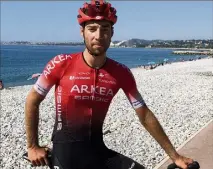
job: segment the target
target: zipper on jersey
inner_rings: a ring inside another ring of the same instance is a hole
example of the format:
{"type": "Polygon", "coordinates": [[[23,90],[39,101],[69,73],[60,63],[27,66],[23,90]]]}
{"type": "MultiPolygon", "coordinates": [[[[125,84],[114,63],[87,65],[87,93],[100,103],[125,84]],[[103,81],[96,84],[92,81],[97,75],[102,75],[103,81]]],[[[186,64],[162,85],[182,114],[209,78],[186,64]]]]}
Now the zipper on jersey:
{"type": "MultiPolygon", "coordinates": [[[[98,71],[98,69],[92,69],[94,70],[93,75],[94,73],[93,85],[94,89],[92,94],[93,98],[93,102],[95,100],[95,96],[96,86],[98,71]]],[[[89,130],[90,134],[89,132],[90,137],[90,141],[91,139],[92,132],[91,134],[92,130],[92,124],[93,112],[93,108],[91,108],[91,112],[90,125],[90,132],[89,130]]]]}
{"type": "Polygon", "coordinates": [[[98,69],[94,69],[94,76],[93,87],[94,85],[93,98],[95,96],[96,86],[97,81],[98,69]]]}

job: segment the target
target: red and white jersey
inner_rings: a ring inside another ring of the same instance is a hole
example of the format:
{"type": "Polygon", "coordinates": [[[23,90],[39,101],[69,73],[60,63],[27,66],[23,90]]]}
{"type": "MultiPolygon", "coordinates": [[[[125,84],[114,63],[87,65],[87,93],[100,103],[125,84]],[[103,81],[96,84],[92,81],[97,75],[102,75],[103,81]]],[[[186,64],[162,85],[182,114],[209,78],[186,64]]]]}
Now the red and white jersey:
{"type": "Polygon", "coordinates": [[[83,132],[85,137],[85,133],[91,134],[91,124],[100,130],[112,99],[116,94],[120,88],[124,91],[131,104],[135,109],[145,105],[143,100],[137,89],[135,80],[129,68],[109,58],[106,59],[106,63],[101,68],[97,69],[88,66],[83,57],[83,53],[77,53],[73,54],[62,54],[55,57],[48,63],[34,86],[35,90],[40,94],[44,96],[46,95],[53,85],[55,85],[56,120],[55,127],[55,131],[65,130],[68,131],[83,132]]]}

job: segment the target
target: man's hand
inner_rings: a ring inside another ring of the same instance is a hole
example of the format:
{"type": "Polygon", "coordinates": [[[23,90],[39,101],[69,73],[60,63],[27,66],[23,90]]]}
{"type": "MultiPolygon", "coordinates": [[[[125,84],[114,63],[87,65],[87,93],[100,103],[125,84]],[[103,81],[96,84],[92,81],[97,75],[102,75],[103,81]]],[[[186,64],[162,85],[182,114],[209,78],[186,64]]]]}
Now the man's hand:
{"type": "Polygon", "coordinates": [[[182,168],[183,169],[187,169],[187,167],[191,162],[192,164],[193,160],[189,158],[179,155],[178,158],[175,159],[174,162],[177,166],[182,168]]]}
{"type": "Polygon", "coordinates": [[[33,166],[42,166],[49,165],[47,157],[47,152],[48,148],[47,148],[36,146],[37,147],[28,148],[28,158],[31,162],[33,166]]]}

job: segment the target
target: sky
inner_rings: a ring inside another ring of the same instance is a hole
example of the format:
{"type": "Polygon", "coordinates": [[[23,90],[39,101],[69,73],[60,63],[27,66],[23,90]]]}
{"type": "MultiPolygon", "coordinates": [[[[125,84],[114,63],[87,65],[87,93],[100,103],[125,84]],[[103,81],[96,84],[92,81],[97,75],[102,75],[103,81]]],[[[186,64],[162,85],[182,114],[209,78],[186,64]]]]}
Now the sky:
{"type": "MultiPolygon", "coordinates": [[[[117,12],[118,20],[114,27],[115,32],[112,40],[125,40],[135,38],[150,40],[158,39],[167,40],[177,40],[200,39],[213,39],[213,2],[209,1],[111,1],[112,6],[116,8],[117,12]]],[[[80,34],[80,27],[77,21],[77,13],[79,8],[82,7],[83,1],[33,1],[29,2],[25,1],[10,1],[12,2],[1,1],[1,41],[20,41],[45,42],[49,41],[53,42],[78,42],[83,40],[80,34]]]]}

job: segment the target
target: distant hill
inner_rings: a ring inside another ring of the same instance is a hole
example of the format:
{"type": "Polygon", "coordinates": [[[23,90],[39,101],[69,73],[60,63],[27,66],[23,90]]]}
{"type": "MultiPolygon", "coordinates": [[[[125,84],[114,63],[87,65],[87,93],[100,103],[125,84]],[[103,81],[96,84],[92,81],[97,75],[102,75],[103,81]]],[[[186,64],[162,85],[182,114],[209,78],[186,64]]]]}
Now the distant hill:
{"type": "MultiPolygon", "coordinates": [[[[118,40],[114,41],[111,42],[110,47],[133,47],[140,48],[138,47],[153,48],[202,48],[213,49],[213,39],[204,39],[180,40],[147,40],[141,39],[133,38],[131,39],[119,41],[118,40]]],[[[38,42],[18,41],[13,41],[7,42],[1,41],[1,45],[60,45],[75,46],[84,45],[84,43],[82,42],[38,42]]]]}
{"type": "Polygon", "coordinates": [[[144,47],[148,48],[157,47],[174,48],[213,48],[213,39],[205,40],[148,40],[133,38],[133,39],[118,41],[113,41],[110,46],[113,47],[144,47]]]}
{"type": "Polygon", "coordinates": [[[151,42],[150,40],[138,39],[134,38],[136,39],[122,40],[124,41],[113,41],[111,45],[113,48],[113,46],[116,47],[133,47],[144,46],[144,47],[150,44],[151,42]]]}

